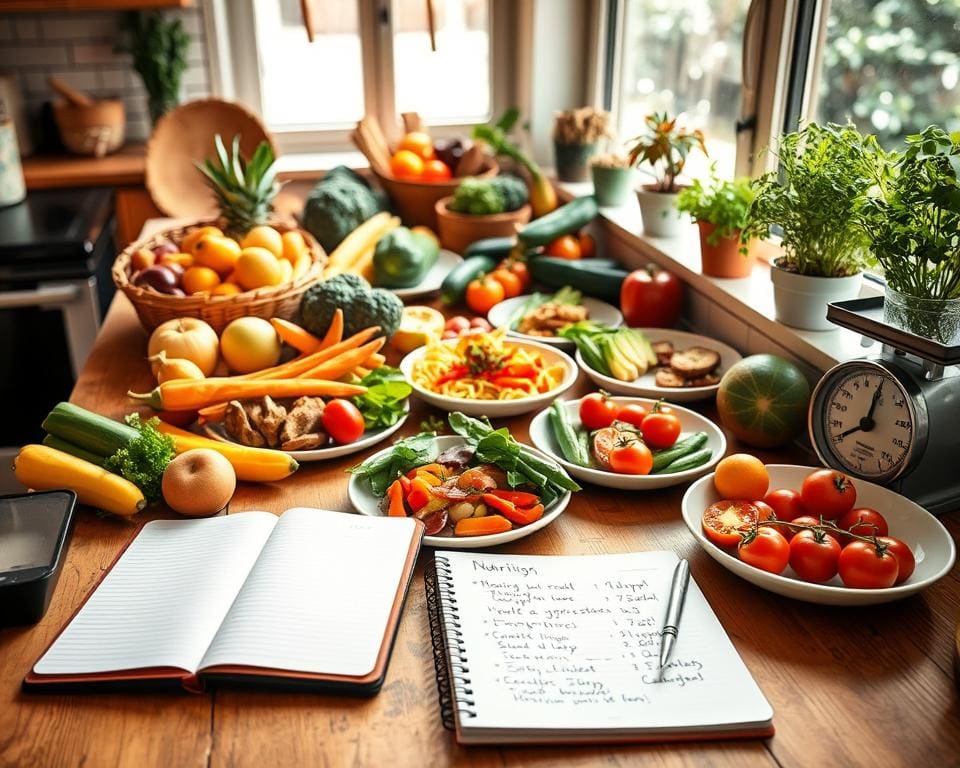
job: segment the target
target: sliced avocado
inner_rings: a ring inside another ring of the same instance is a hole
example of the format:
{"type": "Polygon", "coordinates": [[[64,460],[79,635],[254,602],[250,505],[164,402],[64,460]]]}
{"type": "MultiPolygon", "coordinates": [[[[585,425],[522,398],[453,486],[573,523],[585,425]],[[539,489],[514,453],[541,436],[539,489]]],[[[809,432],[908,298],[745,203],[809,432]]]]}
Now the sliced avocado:
{"type": "Polygon", "coordinates": [[[651,343],[643,333],[632,329],[628,334],[635,347],[641,350],[646,360],[648,367],[654,367],[657,363],[657,357],[651,343]]]}
{"type": "Polygon", "coordinates": [[[622,355],[640,370],[638,375],[642,375],[646,370],[648,366],[645,353],[633,343],[630,332],[621,332],[616,335],[616,344],[622,355]]]}

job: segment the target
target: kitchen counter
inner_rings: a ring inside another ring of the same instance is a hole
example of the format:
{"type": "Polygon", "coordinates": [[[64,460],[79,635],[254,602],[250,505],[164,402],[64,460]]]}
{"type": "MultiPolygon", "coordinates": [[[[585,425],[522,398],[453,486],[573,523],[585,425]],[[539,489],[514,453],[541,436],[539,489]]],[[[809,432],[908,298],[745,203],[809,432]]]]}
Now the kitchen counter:
{"type": "Polygon", "coordinates": [[[27,189],[90,186],[140,186],[144,185],[146,148],[144,144],[127,144],[116,153],[100,158],[75,155],[36,155],[23,160],[23,170],[27,189]]]}

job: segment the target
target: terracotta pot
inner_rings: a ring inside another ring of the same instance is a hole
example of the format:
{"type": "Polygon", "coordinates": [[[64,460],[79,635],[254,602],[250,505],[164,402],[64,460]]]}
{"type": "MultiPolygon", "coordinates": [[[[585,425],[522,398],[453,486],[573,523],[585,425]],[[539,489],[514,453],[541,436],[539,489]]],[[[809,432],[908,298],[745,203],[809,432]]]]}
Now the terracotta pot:
{"type": "Polygon", "coordinates": [[[489,215],[474,215],[458,213],[450,210],[448,206],[454,197],[450,196],[437,201],[435,207],[438,229],[438,235],[443,248],[462,254],[469,245],[478,240],[494,237],[505,237],[515,235],[518,226],[528,223],[531,217],[531,208],[528,204],[515,211],[489,215]]]}
{"type": "Polygon", "coordinates": [[[723,278],[740,278],[750,276],[753,266],[753,254],[740,254],[739,229],[733,236],[719,238],[716,245],[711,245],[707,241],[717,227],[713,224],[705,221],[698,221],[701,249],[702,275],[723,278]]]}

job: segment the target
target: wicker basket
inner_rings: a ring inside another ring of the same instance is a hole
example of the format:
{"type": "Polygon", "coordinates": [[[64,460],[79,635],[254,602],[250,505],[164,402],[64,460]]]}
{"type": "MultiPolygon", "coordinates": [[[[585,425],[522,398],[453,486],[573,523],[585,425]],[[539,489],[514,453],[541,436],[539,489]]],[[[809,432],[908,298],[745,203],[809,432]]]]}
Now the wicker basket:
{"type": "MultiPolygon", "coordinates": [[[[112,267],[112,276],[116,287],[127,296],[134,306],[142,325],[149,331],[169,320],[181,317],[197,317],[208,323],[219,334],[230,321],[243,316],[291,318],[297,313],[302,295],[309,286],[320,278],[327,254],[307,230],[299,229],[313,256],[313,262],[306,272],[293,282],[277,286],[265,287],[228,296],[199,295],[182,297],[166,295],[149,288],[134,285],[131,281],[131,256],[141,248],[149,248],[169,240],[178,242],[191,231],[205,225],[216,224],[216,220],[203,220],[192,224],[164,231],[130,245],[119,254],[112,267]]],[[[292,224],[272,221],[270,225],[282,232],[296,228],[292,224]]]]}

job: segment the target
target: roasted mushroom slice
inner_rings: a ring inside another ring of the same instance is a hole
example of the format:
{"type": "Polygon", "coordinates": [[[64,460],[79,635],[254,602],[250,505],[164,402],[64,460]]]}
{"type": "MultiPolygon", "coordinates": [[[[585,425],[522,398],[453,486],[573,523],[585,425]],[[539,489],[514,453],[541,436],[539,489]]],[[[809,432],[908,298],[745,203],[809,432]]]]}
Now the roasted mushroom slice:
{"type": "Polygon", "coordinates": [[[303,396],[297,399],[292,405],[286,417],[280,435],[280,443],[284,444],[302,435],[322,432],[321,426],[324,407],[324,401],[318,397],[303,396]]]}
{"type": "Polygon", "coordinates": [[[224,418],[224,428],[228,435],[244,445],[256,447],[261,447],[265,445],[264,437],[250,422],[247,412],[239,401],[229,401],[224,418]]]}
{"type": "Polygon", "coordinates": [[[312,433],[298,436],[288,441],[282,443],[280,447],[286,451],[310,450],[322,447],[327,441],[327,436],[322,433],[312,433]]]}
{"type": "Polygon", "coordinates": [[[259,430],[266,440],[268,445],[272,447],[278,446],[280,442],[280,432],[288,413],[286,408],[277,404],[270,396],[264,396],[260,402],[263,416],[258,426],[259,430]]]}

